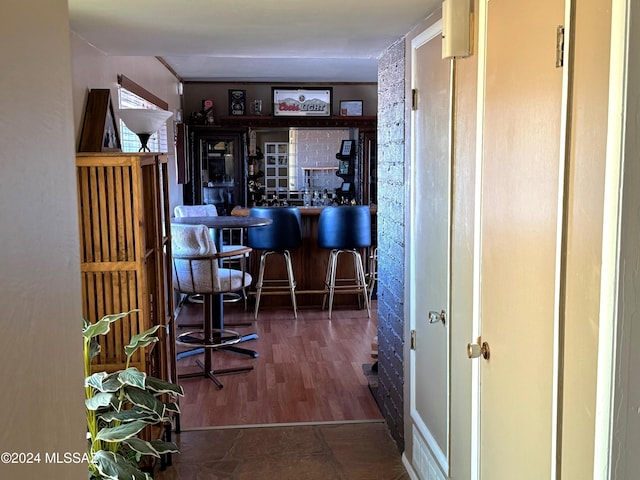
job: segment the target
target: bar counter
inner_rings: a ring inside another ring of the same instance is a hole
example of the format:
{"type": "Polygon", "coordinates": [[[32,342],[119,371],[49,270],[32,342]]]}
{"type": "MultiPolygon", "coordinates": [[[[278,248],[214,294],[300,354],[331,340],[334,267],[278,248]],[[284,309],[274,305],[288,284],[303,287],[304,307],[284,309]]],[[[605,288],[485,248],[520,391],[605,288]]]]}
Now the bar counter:
{"type": "MultiPolygon", "coordinates": [[[[291,252],[294,273],[296,280],[297,301],[299,306],[308,306],[321,307],[323,298],[325,276],[328,262],[329,251],[318,247],[318,222],[320,214],[324,207],[298,207],[301,213],[302,227],[302,246],[291,252]]],[[[285,263],[281,258],[271,257],[268,261],[265,278],[279,278],[286,279],[285,263]]],[[[291,301],[288,295],[266,295],[261,301],[261,305],[270,306],[289,306],[291,301]]],[[[375,246],[375,216],[377,212],[377,205],[371,205],[372,223],[372,249],[363,249],[362,255],[366,273],[368,273],[368,257],[370,252],[375,246]]],[[[338,277],[354,278],[352,261],[347,261],[345,256],[345,262],[341,258],[338,270],[338,277]]],[[[347,305],[358,306],[358,300],[356,295],[341,294],[335,296],[334,305],[347,305]]],[[[251,252],[250,271],[255,278],[259,269],[260,252],[251,252]]],[[[249,214],[250,208],[235,207],[230,215],[239,216],[245,216],[249,214]]]]}

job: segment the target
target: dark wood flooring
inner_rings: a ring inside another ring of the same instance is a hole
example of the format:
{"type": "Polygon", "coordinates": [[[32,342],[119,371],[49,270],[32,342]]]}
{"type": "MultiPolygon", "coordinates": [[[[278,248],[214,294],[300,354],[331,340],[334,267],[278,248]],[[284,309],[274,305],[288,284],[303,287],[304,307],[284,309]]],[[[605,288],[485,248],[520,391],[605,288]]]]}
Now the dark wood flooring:
{"type": "MultiPolygon", "coordinates": [[[[218,351],[212,356],[215,369],[249,365],[254,367],[252,371],[218,377],[225,387],[219,389],[207,378],[180,379],[186,395],[181,400],[181,432],[174,436],[181,453],[171,456],[171,465],[164,470],[153,472],[156,480],[190,479],[269,480],[406,480],[410,478],[371,393],[362,366],[372,364],[371,343],[377,332],[375,302],[370,320],[364,311],[340,307],[334,311],[332,320],[328,320],[326,310],[302,308],[296,321],[290,308],[262,310],[256,323],[251,312],[245,312],[241,304],[225,304],[226,323],[249,322],[250,326],[236,328],[243,333],[257,332],[260,338],[241,345],[259,351],[259,357],[255,359],[235,353],[218,351]]],[[[199,322],[202,313],[201,304],[184,305],[178,318],[179,323],[199,322]]],[[[201,355],[179,359],[179,372],[199,371],[196,361],[201,355]]]]}
{"type": "MultiPolygon", "coordinates": [[[[296,320],[290,307],[261,309],[258,320],[253,322],[253,311],[245,311],[241,303],[225,303],[225,323],[250,322],[249,327],[231,327],[245,334],[255,332],[260,338],[239,344],[259,352],[259,358],[253,358],[232,352],[218,351],[213,352],[213,369],[250,365],[254,370],[218,377],[225,387],[219,390],[211,380],[203,377],[178,380],[186,394],[180,401],[180,427],[182,431],[209,427],[258,425],[271,424],[338,422],[360,420],[381,420],[382,416],[369,388],[367,378],[363,372],[363,365],[372,363],[371,344],[377,333],[375,300],[370,320],[364,310],[337,307],[329,321],[326,311],[311,307],[300,309],[296,320]]],[[[202,304],[185,304],[180,311],[177,325],[201,321],[202,316],[202,304]]],[[[185,357],[178,361],[178,373],[199,371],[196,361],[203,355],[185,357]]]]}

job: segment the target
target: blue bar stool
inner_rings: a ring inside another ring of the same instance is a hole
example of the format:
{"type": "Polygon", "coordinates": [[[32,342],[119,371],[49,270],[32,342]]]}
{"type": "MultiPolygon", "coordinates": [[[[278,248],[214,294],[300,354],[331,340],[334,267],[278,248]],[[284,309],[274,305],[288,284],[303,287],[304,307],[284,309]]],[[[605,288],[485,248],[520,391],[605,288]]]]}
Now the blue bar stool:
{"type": "Polygon", "coordinates": [[[260,265],[256,287],[256,298],[254,318],[257,319],[261,296],[265,294],[281,294],[288,290],[290,294],[295,318],[297,318],[297,306],[295,292],[296,284],[291,259],[290,250],[299,248],[302,242],[302,228],[300,210],[296,207],[252,207],[249,214],[253,217],[267,218],[272,219],[273,223],[267,226],[256,227],[248,230],[248,245],[255,250],[261,250],[260,265]],[[283,255],[286,265],[288,279],[264,279],[267,258],[273,254],[283,255]]]}
{"type": "Polygon", "coordinates": [[[323,308],[329,295],[329,320],[331,318],[334,296],[336,292],[362,295],[369,317],[371,316],[369,298],[367,292],[367,282],[359,249],[371,247],[371,215],[369,206],[347,206],[325,207],[320,214],[318,226],[318,247],[330,250],[325,281],[325,293],[323,303],[323,308]],[[337,267],[339,254],[348,254],[353,257],[355,278],[336,278],[337,267]]]}

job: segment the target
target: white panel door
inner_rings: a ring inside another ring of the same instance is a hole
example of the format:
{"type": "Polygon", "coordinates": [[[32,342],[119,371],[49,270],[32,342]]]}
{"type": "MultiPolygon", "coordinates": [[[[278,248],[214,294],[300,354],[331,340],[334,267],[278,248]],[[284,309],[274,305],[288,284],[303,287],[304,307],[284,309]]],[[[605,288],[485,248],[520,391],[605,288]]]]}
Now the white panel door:
{"type": "MultiPolygon", "coordinates": [[[[449,298],[450,136],[450,62],[441,59],[441,24],[439,23],[412,41],[412,87],[416,93],[416,102],[412,117],[412,190],[410,286],[411,296],[411,327],[415,332],[416,348],[411,351],[411,426],[418,431],[428,446],[431,468],[437,467],[445,476],[448,472],[449,454],[449,329],[448,320],[449,298]],[[444,322],[440,320],[440,313],[446,317],[444,322]]],[[[415,459],[419,464],[425,460],[415,459]]]]}
{"type": "Polygon", "coordinates": [[[515,2],[511,0],[481,0],[481,33],[483,20],[482,11],[486,11],[486,72],[484,76],[484,115],[482,128],[481,191],[479,243],[479,284],[480,334],[490,347],[490,360],[478,359],[480,375],[479,471],[481,480],[535,480],[555,478],[555,459],[558,316],[561,195],[561,170],[563,151],[563,69],[556,67],[556,30],[564,21],[564,0],[542,0],[535,2],[515,2]]]}

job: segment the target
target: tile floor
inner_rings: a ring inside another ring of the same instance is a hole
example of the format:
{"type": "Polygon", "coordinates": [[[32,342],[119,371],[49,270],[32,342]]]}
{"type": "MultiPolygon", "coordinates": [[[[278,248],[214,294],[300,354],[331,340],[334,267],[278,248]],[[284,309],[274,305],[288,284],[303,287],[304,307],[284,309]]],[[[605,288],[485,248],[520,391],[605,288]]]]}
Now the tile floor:
{"type": "Polygon", "coordinates": [[[401,457],[384,423],[380,421],[358,423],[272,426],[248,428],[230,428],[184,431],[175,437],[182,453],[172,456],[172,465],[162,472],[156,471],[154,480],[173,480],[177,479],[200,480],[404,480],[410,479],[401,461],[401,457]]]}

